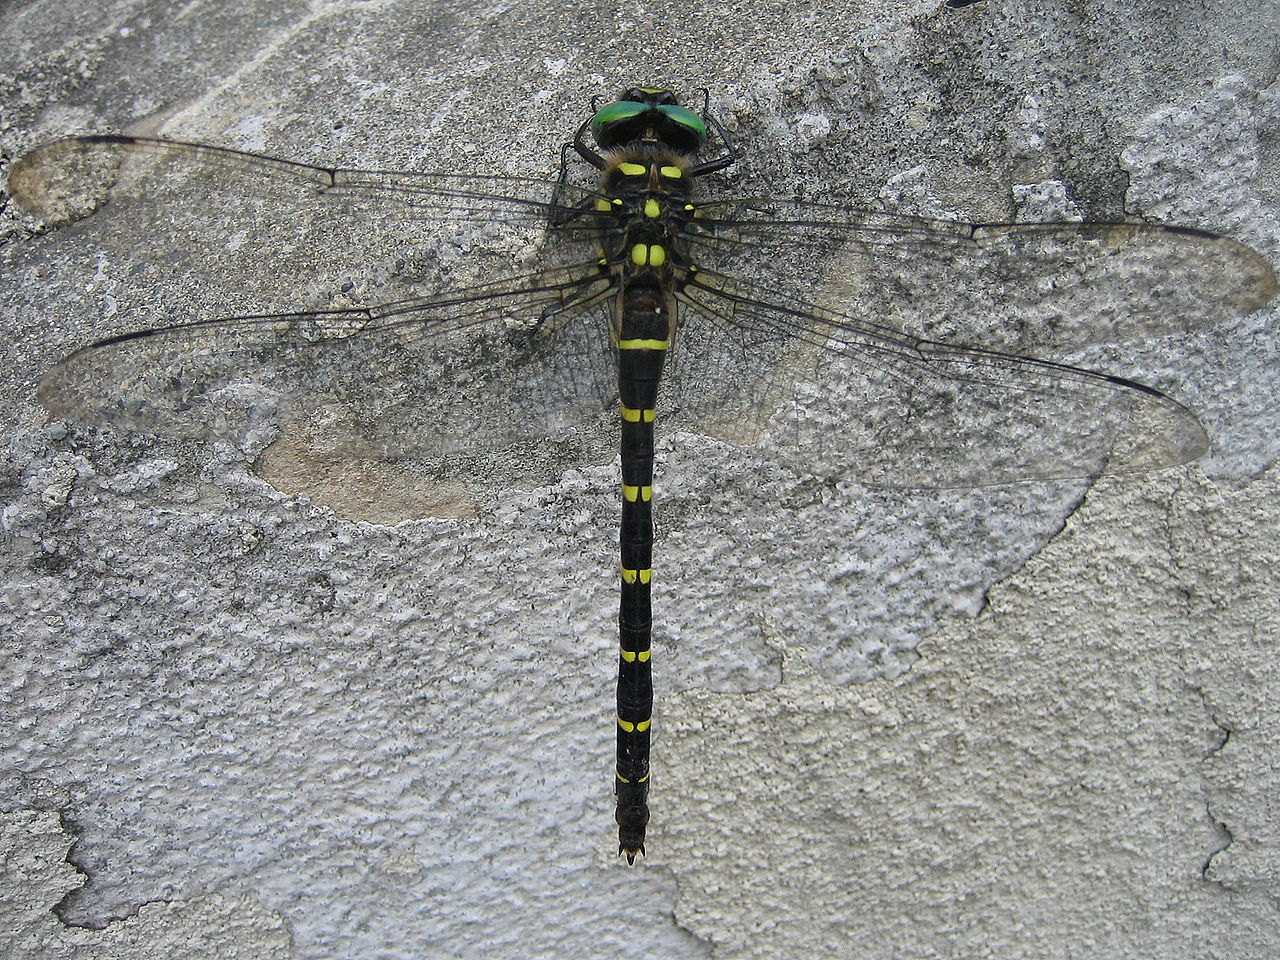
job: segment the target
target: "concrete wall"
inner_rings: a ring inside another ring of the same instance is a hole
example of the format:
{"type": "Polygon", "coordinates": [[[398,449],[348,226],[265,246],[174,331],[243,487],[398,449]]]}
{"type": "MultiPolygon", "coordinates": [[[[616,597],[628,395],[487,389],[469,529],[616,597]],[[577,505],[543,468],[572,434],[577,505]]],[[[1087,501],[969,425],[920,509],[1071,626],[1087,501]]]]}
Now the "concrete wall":
{"type": "MultiPolygon", "coordinates": [[[[537,235],[368,214],[357,223],[181,182],[154,199],[115,200],[80,222],[45,231],[11,205],[0,211],[4,409],[0,698],[0,955],[16,958],[734,957],[1269,958],[1280,952],[1277,918],[1277,386],[1273,311],[1069,353],[1047,342],[1036,353],[1151,383],[1194,409],[1214,442],[1197,463],[1144,476],[925,493],[883,491],[762,466],[693,434],[664,438],[659,455],[654,812],[648,858],[631,870],[615,858],[610,799],[616,594],[616,467],[555,448],[443,517],[430,470],[328,457],[302,444],[267,468],[273,425],[215,444],[51,422],[34,397],[40,374],[71,349],[121,331],[228,314],[387,301],[437,281],[472,282],[540,255],[537,235]]],[[[683,4],[58,2],[7,4],[0,28],[1,160],[74,132],[154,132],[327,164],[554,177],[560,144],[599,96],[634,82],[703,88],[747,154],[716,192],[800,196],[974,220],[1137,218],[1222,232],[1274,259],[1280,247],[1276,4],[1048,3],[683,4]]]]}

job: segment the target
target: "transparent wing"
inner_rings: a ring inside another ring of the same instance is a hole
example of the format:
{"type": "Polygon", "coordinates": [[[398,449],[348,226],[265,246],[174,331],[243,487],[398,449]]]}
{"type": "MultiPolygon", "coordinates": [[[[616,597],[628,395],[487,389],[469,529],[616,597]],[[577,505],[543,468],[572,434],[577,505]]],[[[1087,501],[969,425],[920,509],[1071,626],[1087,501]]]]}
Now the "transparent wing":
{"type": "Polygon", "coordinates": [[[1060,364],[981,349],[964,348],[910,336],[892,328],[812,305],[781,290],[750,287],[703,269],[683,293],[686,310],[664,397],[672,411],[671,423],[740,445],[758,447],[767,455],[811,473],[890,487],[957,487],[1147,471],[1189,461],[1207,450],[1207,436],[1195,417],[1177,402],[1141,384],[1060,364]]]}
{"type": "Polygon", "coordinates": [[[322,167],[232,149],[180,141],[119,135],[92,135],[57,140],[27,153],[10,171],[9,191],[24,209],[55,225],[82,217],[102,203],[113,188],[167,172],[213,180],[229,194],[274,195],[294,201],[311,197],[352,202],[389,201],[407,220],[419,215],[441,220],[487,222],[497,217],[508,222],[523,219],[562,221],[572,216],[568,230],[585,230],[594,226],[593,191],[531,178],[322,167]]]}
{"type": "Polygon", "coordinates": [[[38,397],[54,416],[179,437],[239,440],[266,424],[295,435],[295,442],[346,459],[431,460],[439,476],[493,484],[515,470],[523,481],[536,447],[549,443],[575,449],[579,458],[608,459],[616,388],[608,329],[588,308],[610,296],[611,282],[592,263],[542,271],[503,282],[369,308],[227,318],[123,335],[80,349],[55,365],[42,380],[38,397]]]}
{"type": "MultiPolygon", "coordinates": [[[[693,235],[702,264],[727,276],[751,275],[767,265],[783,292],[925,337],[1014,352],[1060,353],[1091,344],[1185,332],[1257,310],[1275,296],[1278,282],[1270,265],[1251,248],[1224,237],[1191,229],[1140,224],[979,224],[911,217],[844,206],[757,197],[702,203],[693,235]]],[[[225,191],[286,197],[288,185],[301,192],[290,201],[318,197],[355,204],[388,203],[398,217],[482,223],[555,222],[571,237],[584,237],[613,220],[593,211],[597,192],[538,179],[321,167],[218,147],[169,140],[103,135],[58,140],[26,155],[11,171],[9,189],[21,205],[53,223],[76,217],[93,208],[119,182],[169,169],[212,179],[225,191]]]]}
{"type": "MultiPolygon", "coordinates": [[[[899,486],[957,486],[1154,469],[1192,459],[1206,447],[1204,432],[1186,409],[1141,384],[1002,352],[1008,349],[1063,350],[1089,343],[1184,330],[1255,309],[1275,295],[1275,274],[1250,248],[1201,231],[1123,224],[977,225],[782,200],[706,203],[690,233],[703,269],[685,289],[686,315],[664,396],[678,427],[761,448],[806,471],[899,486]],[[764,264],[777,276],[773,287],[752,287],[729,277],[755,274],[764,264]],[[943,335],[976,345],[969,349],[937,341],[943,335]]],[[[276,410],[315,446],[364,457],[421,457],[485,476],[500,475],[501,451],[555,439],[607,456],[599,441],[615,389],[606,329],[570,315],[613,292],[591,263],[552,269],[495,284],[372,308],[233,318],[117,338],[76,353],[50,371],[41,396],[54,413],[189,437],[240,433],[276,410]]],[[[598,228],[593,191],[516,178],[325,168],[191,143],[105,136],[58,141],[21,160],[11,175],[11,190],[23,205],[52,220],[70,217],[134,173],[151,176],[150,159],[257,192],[389,202],[406,215],[485,222],[568,221],[570,233],[598,228]]]]}
{"type": "MultiPolygon", "coordinates": [[[[842,206],[769,198],[701,203],[695,237],[703,264],[725,275],[748,275],[767,265],[783,291],[931,339],[946,339],[1010,351],[1061,352],[1093,343],[1184,332],[1257,310],[1275,296],[1278,282],[1270,265],[1248,246],[1204,231],[1142,224],[977,224],[920,218],[842,206]]],[[[593,211],[594,191],[538,179],[321,167],[224,148],[160,139],[104,135],[62,139],[25,155],[10,172],[9,190],[23,207],[56,224],[92,209],[120,179],[166,169],[212,178],[231,191],[282,195],[289,185],[308,195],[353,203],[386,202],[401,216],[484,223],[529,220],[559,222],[570,235],[587,235],[607,221],[593,211]]]]}
{"type": "Polygon", "coordinates": [[[702,264],[729,276],[751,275],[767,263],[778,287],[789,294],[922,337],[1015,352],[1059,353],[1097,342],[1113,342],[1189,331],[1258,310],[1275,296],[1278,282],[1270,265],[1249,246],[1199,230],[1140,224],[976,224],[908,217],[847,207],[762,198],[702,205],[697,243],[702,264]]]}
{"type": "MultiPolygon", "coordinates": [[[[278,433],[270,451],[291,450],[347,467],[372,461],[410,459],[431,464],[432,477],[443,487],[456,480],[469,489],[537,481],[543,464],[613,456],[608,410],[617,394],[607,328],[587,306],[607,298],[609,285],[594,263],[572,263],[573,253],[543,251],[542,261],[556,266],[523,277],[368,308],[229,317],[118,336],[78,351],[48,371],[39,397],[55,416],[180,437],[240,440],[265,425],[278,433]]],[[[146,202],[145,217],[157,203],[191,203],[197,220],[208,203],[234,207],[235,197],[256,197],[284,217],[310,203],[335,201],[356,209],[337,226],[339,241],[363,213],[370,222],[430,220],[558,225],[571,238],[596,226],[592,192],[533,179],[330,168],[182,141],[103,135],[58,140],[26,155],[10,172],[9,190],[22,206],[53,224],[78,219],[117,195],[146,202]],[[188,179],[202,185],[191,200],[181,183],[188,179]]]]}

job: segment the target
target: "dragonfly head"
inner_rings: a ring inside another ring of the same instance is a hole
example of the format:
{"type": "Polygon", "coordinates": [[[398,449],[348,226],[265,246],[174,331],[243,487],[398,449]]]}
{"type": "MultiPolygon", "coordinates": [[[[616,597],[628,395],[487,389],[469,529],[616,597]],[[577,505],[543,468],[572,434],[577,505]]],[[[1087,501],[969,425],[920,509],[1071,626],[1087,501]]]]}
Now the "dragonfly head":
{"type": "Polygon", "coordinates": [[[655,88],[633,87],[623,92],[618,99],[600,108],[593,117],[591,127],[593,138],[602,149],[611,149],[642,142],[659,143],[681,153],[694,153],[707,139],[707,125],[699,114],[679,104],[673,91],[655,88]]]}

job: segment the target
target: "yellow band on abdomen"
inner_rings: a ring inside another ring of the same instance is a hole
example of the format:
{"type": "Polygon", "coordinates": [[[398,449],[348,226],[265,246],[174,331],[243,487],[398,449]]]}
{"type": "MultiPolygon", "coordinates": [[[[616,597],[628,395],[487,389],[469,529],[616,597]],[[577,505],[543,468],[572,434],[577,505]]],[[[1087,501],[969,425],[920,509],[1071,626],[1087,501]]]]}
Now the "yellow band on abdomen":
{"type": "Polygon", "coordinates": [[[622,489],[624,498],[629,502],[636,502],[638,498],[644,502],[649,502],[652,498],[652,487],[648,485],[639,486],[635,485],[623,484],[622,489]]]}
{"type": "Polygon", "coordinates": [[[622,420],[629,422],[639,422],[642,420],[647,423],[654,421],[656,416],[656,410],[650,408],[646,409],[632,408],[621,405],[622,420]]]}

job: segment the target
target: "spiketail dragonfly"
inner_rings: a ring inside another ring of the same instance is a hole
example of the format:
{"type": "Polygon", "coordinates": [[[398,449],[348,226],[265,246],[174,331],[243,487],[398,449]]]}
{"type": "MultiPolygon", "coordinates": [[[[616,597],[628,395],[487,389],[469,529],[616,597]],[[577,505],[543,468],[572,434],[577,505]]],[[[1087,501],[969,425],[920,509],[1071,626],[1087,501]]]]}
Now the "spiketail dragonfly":
{"type": "Polygon", "coordinates": [[[738,148],[708,110],[692,111],[667,90],[635,87],[593,112],[562,150],[559,180],[329,168],[192,143],[111,134],[58,140],[25,156],[11,172],[10,191],[24,207],[54,224],[90,213],[130,169],[190,170],[215,183],[254,183],[259,195],[388,202],[407,218],[460,223],[530,225],[555,243],[532,272],[373,306],[204,319],[116,335],[73,352],[44,375],[38,396],[53,416],[147,432],[206,439],[242,436],[249,423],[310,423],[350,456],[429,461],[446,476],[492,477],[534,455],[549,438],[610,436],[605,411],[618,420],[621,457],[620,603],[615,786],[620,853],[630,862],[644,852],[650,768],[653,498],[656,423],[740,446],[807,474],[890,487],[956,487],[1144,472],[1191,461],[1207,450],[1207,435],[1191,411],[1155,389],[1120,377],[1020,355],[1025,347],[1060,352],[1094,343],[1180,332],[1258,309],[1275,295],[1276,279],[1268,264],[1246,245],[1200,230],[1132,223],[964,223],[767,196],[720,200],[700,198],[697,181],[734,163],[738,148]],[[570,169],[591,176],[587,187],[571,182],[570,169]]]}

